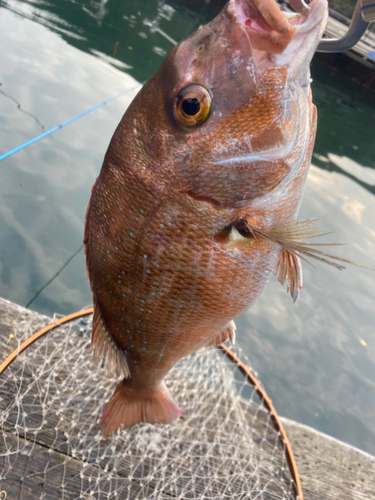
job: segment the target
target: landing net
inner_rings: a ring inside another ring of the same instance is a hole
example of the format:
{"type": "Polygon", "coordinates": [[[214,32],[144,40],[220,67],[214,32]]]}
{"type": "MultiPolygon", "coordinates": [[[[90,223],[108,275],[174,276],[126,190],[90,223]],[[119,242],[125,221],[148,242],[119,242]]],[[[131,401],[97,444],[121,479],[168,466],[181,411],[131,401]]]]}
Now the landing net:
{"type": "MultiPolygon", "coordinates": [[[[83,500],[112,499],[227,499],[287,500],[299,498],[285,442],[266,401],[240,372],[237,365],[215,347],[206,348],[181,361],[167,376],[166,383],[183,411],[183,416],[171,425],[140,424],[117,433],[104,441],[98,428],[98,421],[117,384],[117,380],[108,378],[104,370],[94,364],[89,350],[92,316],[86,316],[57,327],[29,346],[0,374],[0,494],[10,499],[17,498],[83,500]]],[[[13,339],[0,335],[0,362],[13,351],[15,339],[20,344],[51,320],[38,315],[27,314],[17,324],[13,339]]],[[[239,347],[230,349],[249,367],[248,361],[239,347]]]]}

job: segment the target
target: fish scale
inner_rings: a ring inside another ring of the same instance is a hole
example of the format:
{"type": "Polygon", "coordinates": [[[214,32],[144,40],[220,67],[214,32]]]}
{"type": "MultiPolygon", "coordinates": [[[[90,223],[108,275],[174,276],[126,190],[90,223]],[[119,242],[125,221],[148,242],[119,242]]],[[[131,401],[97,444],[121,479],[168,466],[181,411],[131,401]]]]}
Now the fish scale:
{"type": "Polygon", "coordinates": [[[87,211],[84,238],[88,273],[94,300],[92,348],[96,362],[105,361],[110,371],[123,377],[104,412],[100,424],[105,438],[118,429],[141,422],[171,422],[182,413],[163,381],[165,375],[179,359],[203,347],[234,338],[235,327],[232,320],[253,304],[275,271],[282,280],[288,279],[288,286],[295,301],[302,280],[298,258],[280,245],[280,230],[275,240],[269,228],[296,218],[301,199],[315,139],[316,117],[308,86],[309,64],[324,27],[327,15],[326,0],[314,0],[308,14],[286,19],[273,0],[231,0],[213,21],[175,47],[157,72],[144,86],[132,102],[113,135],[87,211]],[[312,31],[304,29],[315,15],[312,31]],[[184,96],[190,96],[189,106],[183,107],[184,96]]]}

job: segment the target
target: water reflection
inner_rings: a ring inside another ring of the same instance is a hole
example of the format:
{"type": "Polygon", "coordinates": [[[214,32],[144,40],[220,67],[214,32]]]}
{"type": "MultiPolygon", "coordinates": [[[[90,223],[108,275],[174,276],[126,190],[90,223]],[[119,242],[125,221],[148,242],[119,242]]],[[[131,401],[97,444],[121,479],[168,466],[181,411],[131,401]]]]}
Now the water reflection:
{"type": "MultiPolygon", "coordinates": [[[[356,84],[342,74],[324,65],[314,62],[312,68],[314,101],[318,109],[318,127],[317,138],[314,153],[328,158],[327,152],[350,158],[359,164],[371,168],[375,168],[375,143],[371,138],[375,130],[375,97],[373,92],[356,84]]],[[[323,168],[328,168],[327,164],[319,162],[319,156],[315,156],[317,165],[323,168]]]]}
{"type": "Polygon", "coordinates": [[[372,168],[363,166],[358,163],[352,159],[345,156],[339,156],[330,152],[328,155],[329,160],[336,165],[342,170],[357,180],[368,186],[375,186],[375,170],[372,168]]]}
{"type": "MultiPolygon", "coordinates": [[[[1,295],[24,305],[56,274],[82,243],[82,225],[90,190],[101,164],[103,155],[116,124],[134,95],[132,92],[81,120],[33,145],[2,162],[2,181],[0,187],[0,271],[1,295]]],[[[91,55],[78,50],[44,26],[17,15],[6,9],[0,9],[0,45],[9,49],[0,52],[3,89],[21,103],[23,109],[36,116],[48,129],[57,124],[128,88],[134,88],[137,83],[134,78],[91,55]]],[[[83,266],[79,273],[71,273],[78,255],[48,289],[48,293],[41,294],[33,305],[39,310],[49,313],[53,310],[71,310],[73,300],[78,304],[91,302],[83,266]]],[[[3,153],[39,134],[41,130],[35,120],[24,118],[12,101],[0,94],[1,118],[0,148],[3,153]]]]}
{"type": "MultiPolygon", "coordinates": [[[[0,151],[4,152],[41,133],[39,122],[19,111],[24,110],[49,128],[151,76],[172,46],[172,40],[180,40],[213,17],[223,2],[182,1],[62,0],[49,1],[0,0],[0,45],[7,49],[0,52],[1,81],[0,106],[0,151]],[[20,109],[4,94],[11,96],[21,105],[20,109]]],[[[320,429],[375,454],[375,352],[374,323],[375,277],[370,273],[353,267],[342,272],[317,264],[317,269],[304,265],[304,289],[296,306],[274,279],[255,306],[237,321],[239,339],[280,413],[320,429]]],[[[23,305],[36,298],[31,307],[43,313],[69,313],[91,302],[82,250],[75,255],[82,242],[82,226],[91,187],[99,171],[108,142],[133,94],[125,96],[1,163],[2,179],[0,186],[0,295],[23,305]]],[[[314,217],[331,214],[320,223],[323,230],[334,231],[329,240],[351,244],[336,250],[341,256],[375,268],[374,128],[375,108],[373,95],[316,61],[312,67],[314,99],[318,107],[319,123],[314,159],[301,210],[301,217],[314,217]]]]}
{"type": "MultiPolygon", "coordinates": [[[[156,71],[165,55],[170,51],[174,40],[181,40],[212,18],[226,2],[221,0],[216,2],[182,1],[156,1],[140,2],[136,0],[79,0],[75,1],[65,0],[46,2],[42,0],[0,0],[0,5],[25,18],[36,22],[54,32],[71,45],[85,52],[96,54],[100,53],[110,57],[115,53],[116,60],[126,64],[122,69],[131,70],[131,75],[139,81],[143,81],[156,71]],[[151,43],[153,48],[152,54],[148,51],[151,43]],[[145,39],[149,40],[150,44],[144,44],[145,39]]],[[[108,61],[118,66],[118,62],[108,61]]]]}
{"type": "MultiPolygon", "coordinates": [[[[0,89],[0,94],[14,102],[20,112],[32,118],[39,126],[42,131],[45,129],[44,125],[41,123],[37,116],[36,116],[29,112],[24,109],[23,108],[20,102],[19,102],[13,97],[7,93],[0,89]]],[[[0,85],[2,85],[1,82],[0,85]]]]}

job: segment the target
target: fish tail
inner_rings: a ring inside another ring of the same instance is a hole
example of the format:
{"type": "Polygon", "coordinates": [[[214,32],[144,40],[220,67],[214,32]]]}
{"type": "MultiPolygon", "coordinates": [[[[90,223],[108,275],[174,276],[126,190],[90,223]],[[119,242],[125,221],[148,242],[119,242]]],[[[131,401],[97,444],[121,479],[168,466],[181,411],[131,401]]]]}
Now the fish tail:
{"type": "Polygon", "coordinates": [[[119,429],[129,427],[141,422],[156,423],[169,423],[176,419],[182,415],[182,411],[175,402],[164,382],[161,383],[157,388],[147,389],[136,389],[130,386],[131,380],[124,379],[118,385],[111,399],[107,405],[101,418],[99,425],[103,432],[103,438],[105,439],[119,429]]]}

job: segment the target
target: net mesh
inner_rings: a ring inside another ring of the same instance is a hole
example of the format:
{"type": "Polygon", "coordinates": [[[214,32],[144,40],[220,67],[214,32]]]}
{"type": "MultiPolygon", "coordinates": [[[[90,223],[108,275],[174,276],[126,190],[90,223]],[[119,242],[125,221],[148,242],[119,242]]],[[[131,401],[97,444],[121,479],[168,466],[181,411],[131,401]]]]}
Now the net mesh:
{"type": "MultiPolygon", "coordinates": [[[[184,412],[183,416],[171,425],[140,424],[117,433],[104,441],[98,428],[98,421],[117,384],[116,379],[109,379],[103,369],[95,365],[89,352],[92,316],[88,316],[56,328],[27,348],[0,376],[0,494],[9,498],[72,499],[221,499],[225,498],[275,500],[296,498],[294,484],[287,463],[284,443],[279,431],[275,429],[271,414],[253,388],[232,363],[216,348],[210,347],[181,360],[166,378],[166,382],[184,412]]],[[[6,355],[38,329],[50,322],[49,318],[27,314],[18,323],[12,339],[0,335],[0,352],[6,355]]],[[[248,366],[248,361],[238,347],[234,351],[248,366]]]]}

